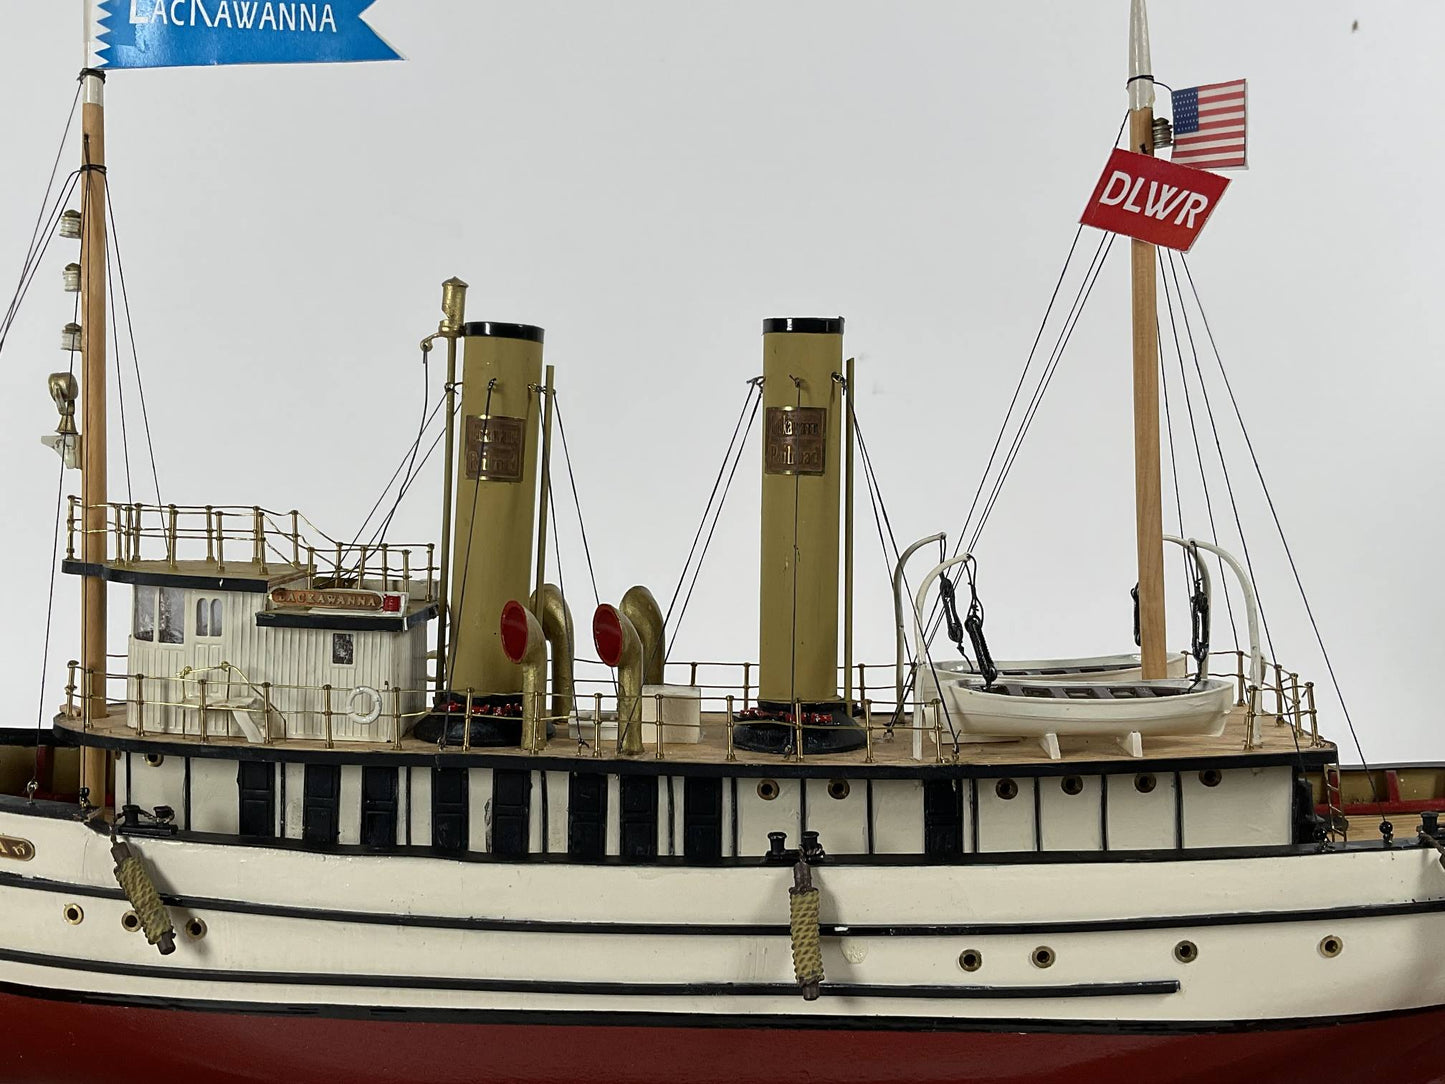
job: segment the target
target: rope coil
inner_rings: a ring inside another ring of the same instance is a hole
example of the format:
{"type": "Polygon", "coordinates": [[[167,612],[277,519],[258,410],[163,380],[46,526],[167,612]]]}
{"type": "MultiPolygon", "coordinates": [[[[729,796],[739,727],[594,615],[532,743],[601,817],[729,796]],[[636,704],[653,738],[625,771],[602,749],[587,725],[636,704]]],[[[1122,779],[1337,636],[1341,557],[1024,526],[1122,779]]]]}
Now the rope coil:
{"type": "Polygon", "coordinates": [[[112,846],[112,854],[116,863],[115,876],[140,920],[148,943],[157,946],[163,956],[175,952],[174,929],[168,912],[140,857],[132,853],[125,842],[115,842],[112,846]]]}
{"type": "Polygon", "coordinates": [[[795,886],[789,889],[790,933],[794,971],[805,1000],[812,1001],[819,997],[819,987],[824,978],[820,936],[820,891],[812,884],[810,867],[801,857],[794,870],[795,886]]]}

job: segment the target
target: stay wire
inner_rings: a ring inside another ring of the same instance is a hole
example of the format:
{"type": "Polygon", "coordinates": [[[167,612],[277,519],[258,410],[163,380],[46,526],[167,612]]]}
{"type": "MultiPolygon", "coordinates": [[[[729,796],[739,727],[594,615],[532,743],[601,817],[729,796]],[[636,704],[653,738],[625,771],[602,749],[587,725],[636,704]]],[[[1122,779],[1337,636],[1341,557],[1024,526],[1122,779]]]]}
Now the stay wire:
{"type": "MultiPolygon", "coordinates": [[[[1197,355],[1192,334],[1192,329],[1188,323],[1182,295],[1178,293],[1177,271],[1171,290],[1170,275],[1165,274],[1162,252],[1159,256],[1160,271],[1181,375],[1181,382],[1209,525],[1212,542],[1218,547],[1219,539],[1206,470],[1203,460],[1197,421],[1192,406],[1192,399],[1173,304],[1177,298],[1192,351],[1197,355]]],[[[1230,576],[1226,571],[1223,558],[1216,555],[1230,628],[1236,652],[1240,650],[1239,636],[1229,588],[1230,576]]],[[[1172,250],[1169,254],[1169,269],[1174,270],[1172,250]]],[[[1181,522],[1180,537],[1185,537],[1181,522]]]]}
{"type": "MultiPolygon", "coordinates": [[[[124,271],[123,259],[108,175],[104,187],[110,226],[111,247],[114,251],[117,276],[127,328],[133,369],[135,377],[143,424],[157,504],[162,506],[161,489],[159,485],[157,465],[148,413],[148,407],[138,355],[133,321],[124,271]]],[[[112,290],[112,305],[114,300],[112,290]]]]}
{"type": "Polygon", "coordinates": [[[752,403],[752,410],[748,417],[746,428],[733,456],[731,465],[699,558],[693,570],[693,575],[678,615],[677,623],[667,641],[667,653],[664,659],[664,666],[675,643],[708,551],[726,503],[735,474],[746,449],[762,400],[761,386],[752,403]]]}
{"type": "Polygon", "coordinates": [[[1258,478],[1309,621],[1357,753],[1371,783],[1373,796],[1379,801],[1378,788],[1344,697],[1343,692],[1315,616],[1271,494],[1264,477],[1261,465],[1245,426],[1241,410],[1223,365],[1221,356],[1186,258],[1181,253],[1180,262],[1184,268],[1214,356],[1258,478]]]}
{"type": "MultiPolygon", "coordinates": [[[[115,372],[127,498],[128,504],[135,505],[130,458],[126,408],[125,404],[124,373],[119,361],[119,348],[114,352],[117,360],[115,372]]],[[[112,341],[118,340],[120,331],[116,302],[113,274],[108,249],[105,269],[112,335],[112,341]]],[[[103,179],[102,183],[108,190],[108,185],[103,179]]],[[[159,506],[159,493],[157,499],[159,506]]]]}
{"type": "Polygon", "coordinates": [[[560,403],[560,397],[554,389],[552,396],[553,406],[556,412],[559,436],[560,436],[579,527],[579,534],[582,542],[596,605],[600,606],[600,595],[595,574],[595,569],[585,528],[585,524],[564,424],[560,403]]]}
{"type": "MultiPolygon", "coordinates": [[[[488,382],[478,443],[478,461],[468,525],[466,554],[462,572],[462,584],[455,610],[448,608],[448,620],[452,622],[454,615],[463,613],[468,579],[476,512],[484,464],[488,423],[491,416],[490,405],[497,380],[493,376],[488,382]]],[[[449,645],[449,654],[443,679],[449,693],[451,675],[453,671],[456,654],[458,637],[452,637],[449,645]]],[[[470,729],[471,723],[470,717],[465,725],[470,729]]],[[[464,448],[463,461],[468,457],[464,448]]]]}
{"type": "Polygon", "coordinates": [[[63,191],[56,200],[50,217],[40,239],[38,248],[28,252],[22,268],[20,282],[4,317],[0,322],[0,352],[4,347],[15,319],[41,267],[43,259],[54,239],[56,227],[66,204],[74,192],[82,171],[76,170],[67,177],[63,191]]]}
{"type": "Polygon", "coordinates": [[[52,538],[52,549],[49,573],[48,599],[43,640],[40,685],[37,704],[36,739],[32,775],[27,791],[28,796],[33,800],[33,795],[39,784],[41,739],[45,712],[45,703],[55,598],[56,569],[59,563],[59,540],[65,483],[64,475],[66,467],[63,459],[59,467],[52,538]]]}
{"type": "Polygon", "coordinates": [[[761,378],[754,378],[748,382],[749,386],[729,443],[724,455],[682,570],[668,606],[663,624],[667,628],[675,606],[684,584],[699,542],[713,508],[713,503],[735,451],[740,431],[754,395],[761,395],[761,378]]]}

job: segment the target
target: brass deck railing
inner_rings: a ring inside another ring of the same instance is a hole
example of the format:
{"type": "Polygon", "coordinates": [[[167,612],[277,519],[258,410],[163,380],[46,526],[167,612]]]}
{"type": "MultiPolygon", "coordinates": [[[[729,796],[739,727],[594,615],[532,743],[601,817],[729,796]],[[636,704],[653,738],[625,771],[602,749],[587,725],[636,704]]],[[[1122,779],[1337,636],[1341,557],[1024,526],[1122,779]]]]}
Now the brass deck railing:
{"type": "Polygon", "coordinates": [[[122,565],[153,561],[178,569],[182,562],[206,564],[224,575],[228,563],[253,565],[263,577],[275,571],[294,570],[308,577],[308,586],[378,586],[384,590],[413,590],[420,583],[428,602],[437,600],[436,544],[346,543],[327,535],[297,510],[281,513],[258,506],[108,504],[85,506],[73,495],[68,504],[66,558],[74,561],[86,535],[105,535],[107,563],[122,565]],[[105,527],[85,528],[86,512],[104,512],[105,527]]]}
{"type": "MultiPolygon", "coordinates": [[[[329,749],[339,741],[379,742],[372,734],[390,733],[386,741],[399,747],[411,725],[434,710],[432,689],[384,688],[376,724],[390,724],[383,729],[357,734],[374,724],[357,722],[349,707],[356,690],[347,687],[290,685],[253,681],[228,662],[175,675],[96,674],[71,661],[65,712],[88,729],[91,698],[105,695],[108,704],[124,708],[137,733],[174,733],[177,719],[182,734],[190,736],[190,719],[201,742],[232,735],[230,722],[213,727],[214,715],[238,710],[230,691],[239,686],[250,693],[251,703],[241,710],[259,712],[265,741],[295,739],[324,741],[329,749]]],[[[632,721],[648,737],[645,754],[665,760],[668,749],[692,744],[679,732],[722,724],[726,759],[735,760],[734,730],[742,714],[756,704],[752,678],[756,663],[672,662],[667,667],[698,694],[648,693],[653,715],[632,721]],[[665,708],[673,700],[698,705],[699,723],[668,721],[665,708]],[[735,672],[741,681],[702,680],[715,676],[708,671],[735,672]]],[[[892,684],[893,664],[858,664],[857,698],[866,762],[872,762],[879,749],[917,731],[932,741],[932,758],[940,763],[957,759],[957,741],[941,698],[897,703],[892,684]],[[887,694],[877,699],[867,696],[869,671],[885,670],[889,680],[872,686],[887,694]]],[[[1256,720],[1274,718],[1276,725],[1292,727],[1294,738],[1313,747],[1325,744],[1319,737],[1313,685],[1272,662],[1266,671],[1270,678],[1262,688],[1248,684],[1242,652],[1215,652],[1216,660],[1236,656],[1234,667],[1210,673],[1237,682],[1237,708],[1244,708],[1247,736],[1256,720]]],[[[577,661],[599,675],[577,677],[572,713],[545,716],[551,693],[537,692],[536,713],[559,730],[548,750],[558,753],[573,741],[577,757],[601,758],[617,724],[617,691],[604,665],[595,659],[577,661]]],[[[794,704],[787,724],[793,728],[792,759],[804,760],[806,732],[828,729],[828,724],[808,722],[801,704],[794,704]]],[[[455,691],[465,699],[460,718],[470,713],[470,690],[455,691]]],[[[458,746],[470,749],[469,727],[458,746]]]]}

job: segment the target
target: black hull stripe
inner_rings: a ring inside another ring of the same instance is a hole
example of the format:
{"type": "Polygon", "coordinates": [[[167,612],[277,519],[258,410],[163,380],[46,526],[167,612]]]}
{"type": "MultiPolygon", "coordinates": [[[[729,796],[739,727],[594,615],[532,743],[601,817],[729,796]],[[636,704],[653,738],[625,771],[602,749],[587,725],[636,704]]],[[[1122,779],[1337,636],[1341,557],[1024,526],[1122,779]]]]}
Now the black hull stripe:
{"type": "Polygon", "coordinates": [[[62,1003],[151,1010],[259,1016],[487,1026],[494,1025],[696,1028],[739,1030],[774,1029],[805,1031],[1009,1033],[1097,1035],[1216,1035],[1329,1028],[1388,1019],[1418,1017],[1441,1011],[1445,1005],[1338,1017],[1301,1017],[1259,1021],[1223,1021],[1040,1020],[1036,1018],[999,1018],[991,1019],[827,1014],[808,1012],[797,1015],[546,1010],[473,1010],[388,1008],[326,1004],[259,1004],[252,1002],[138,996],[74,991],[0,982],[0,994],[62,1003]]]}
{"type": "MultiPolygon", "coordinates": [[[[821,923],[820,931],[824,937],[911,937],[1097,933],[1304,922],[1326,922],[1445,913],[1445,898],[1288,911],[1223,912],[1188,915],[1017,922],[859,924],[821,923]]],[[[641,923],[473,917],[360,912],[163,893],[166,905],[195,912],[212,911],[292,919],[397,927],[542,934],[582,934],[628,936],[669,936],[788,937],[790,932],[787,923],[761,924],[727,923],[641,923]]],[[[0,872],[0,887],[118,900],[125,898],[119,888],[55,881],[0,872]]]]}
{"type": "MultiPolygon", "coordinates": [[[[278,985],[400,989],[430,991],[600,996],[695,997],[741,997],[798,996],[799,986],[791,983],[683,982],[679,983],[488,979],[470,977],[251,971],[126,963],[28,952],[0,948],[0,960],[26,965],[90,973],[165,980],[278,985]]],[[[821,988],[824,996],[921,999],[996,1000],[1165,995],[1179,992],[1178,980],[1024,986],[932,985],[895,985],[825,982],[821,988]]]]}
{"type": "MultiPolygon", "coordinates": [[[[335,764],[383,763],[389,766],[463,766],[544,771],[738,778],[898,779],[1023,778],[1113,774],[1133,777],[1141,762],[1124,759],[1037,762],[1024,765],[954,764],[886,765],[830,762],[824,757],[803,763],[782,760],[759,762],[706,763],[645,758],[634,760],[551,755],[526,756],[477,750],[464,753],[454,747],[444,752],[397,752],[388,747],[350,750],[319,750],[214,742],[205,744],[172,740],[166,737],[125,737],[91,732],[82,734],[63,725],[55,729],[55,743],[183,757],[335,764]]],[[[1156,772],[1303,766],[1318,769],[1334,763],[1339,754],[1331,747],[1300,752],[1250,753],[1233,749],[1219,755],[1147,759],[1149,770],[1156,772]]]]}

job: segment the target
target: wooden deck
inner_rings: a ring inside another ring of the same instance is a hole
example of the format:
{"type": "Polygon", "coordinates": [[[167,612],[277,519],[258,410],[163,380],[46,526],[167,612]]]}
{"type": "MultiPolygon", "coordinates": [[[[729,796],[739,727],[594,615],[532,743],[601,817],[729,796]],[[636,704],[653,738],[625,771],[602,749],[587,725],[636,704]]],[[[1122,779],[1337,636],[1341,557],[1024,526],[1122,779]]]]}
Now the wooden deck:
{"type": "MultiPolygon", "coordinates": [[[[949,763],[987,767],[1066,765],[1072,763],[1117,762],[1122,769],[1156,760],[1185,760],[1230,756],[1246,761],[1306,752],[1335,761],[1336,747],[1327,741],[1311,747],[1307,736],[1297,738],[1292,728],[1265,717],[1260,747],[1245,750],[1246,714],[1242,707],[1230,710],[1224,732],[1219,737],[1181,737],[1145,739],[1142,759],[1132,758],[1114,741],[1060,738],[1062,759],[1050,761],[1037,741],[1027,740],[960,744],[956,758],[946,732],[941,756],[931,733],[925,734],[922,761],[912,759],[912,734],[902,727],[890,737],[884,729],[885,719],[875,717],[871,747],[851,752],[793,758],[734,749],[731,761],[741,765],[773,766],[783,763],[825,764],[840,767],[888,766],[895,767],[949,763]]],[[[719,764],[729,762],[725,715],[708,713],[703,715],[703,737],[699,743],[665,742],[660,757],[654,742],[636,760],[661,760],[683,764],[719,764]]],[[[197,734],[149,734],[139,738],[127,725],[124,706],[114,706],[109,717],[91,722],[91,731],[101,737],[167,744],[203,744],[197,734]]],[[[336,741],[329,751],[384,756],[390,754],[435,755],[438,745],[405,736],[400,744],[336,741]]],[[[599,757],[596,747],[559,734],[537,755],[552,758],[575,758],[580,762],[615,759],[615,741],[603,740],[599,757]]],[[[324,740],[278,739],[268,748],[297,752],[328,751],[324,740]]],[[[516,748],[476,748],[472,753],[525,760],[534,756],[516,748]]],[[[248,746],[242,737],[210,737],[205,744],[219,748],[248,746]]],[[[56,727],[80,732],[80,719],[57,718],[56,727]]],[[[460,754],[460,745],[450,744],[447,753],[460,754]]],[[[588,737],[591,726],[584,721],[582,733],[588,737]]]]}

